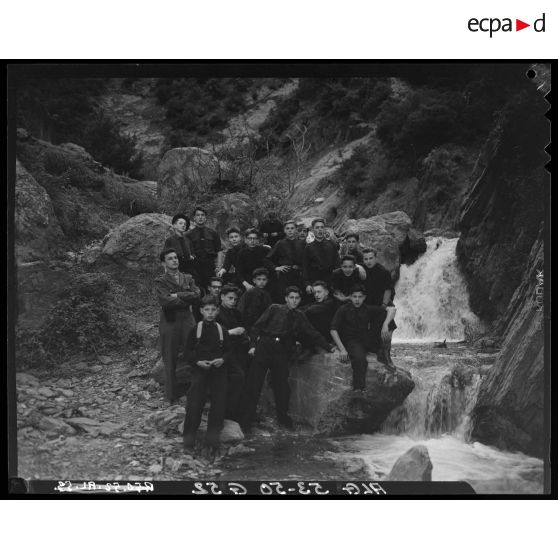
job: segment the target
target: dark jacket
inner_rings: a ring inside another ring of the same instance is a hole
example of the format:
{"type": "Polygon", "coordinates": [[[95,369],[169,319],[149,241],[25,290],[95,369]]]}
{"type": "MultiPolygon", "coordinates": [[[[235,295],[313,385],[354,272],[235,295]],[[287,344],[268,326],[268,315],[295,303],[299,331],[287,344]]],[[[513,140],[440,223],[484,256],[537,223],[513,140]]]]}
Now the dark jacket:
{"type": "Polygon", "coordinates": [[[217,255],[222,249],[221,239],[217,232],[205,226],[203,227],[196,227],[188,231],[185,235],[190,241],[192,251],[196,258],[203,260],[214,260],[217,255]]]}
{"type": "Polygon", "coordinates": [[[186,236],[181,237],[173,233],[165,240],[164,249],[172,249],[176,251],[179,262],[179,270],[184,273],[191,273],[193,269],[193,262],[191,259],[192,252],[189,238],[186,236]]]}
{"type": "MultiPolygon", "coordinates": [[[[254,270],[260,267],[266,268],[274,278],[275,274],[274,269],[267,258],[269,248],[260,245],[253,248],[244,247],[239,253],[237,259],[237,266],[236,270],[238,276],[241,281],[252,282],[252,274],[254,270]]],[[[272,278],[270,275],[270,281],[272,278]]]]}
{"type": "Polygon", "coordinates": [[[305,285],[309,285],[318,277],[322,277],[325,275],[329,275],[340,266],[340,259],[336,244],[332,240],[325,239],[321,241],[315,241],[306,244],[304,252],[303,277],[305,285]]]}
{"type": "Polygon", "coordinates": [[[331,350],[332,346],[309,322],[303,312],[297,309],[290,311],[286,305],[272,304],[255,323],[250,331],[251,346],[255,346],[259,337],[264,336],[279,338],[288,352],[293,350],[297,339],[302,338],[310,344],[324,348],[326,350],[331,350]]]}
{"type": "Polygon", "coordinates": [[[276,243],[268,255],[268,260],[270,260],[274,266],[279,266],[286,265],[290,266],[297,265],[302,271],[304,255],[305,242],[298,239],[290,240],[285,238],[276,243]]]}
{"type": "Polygon", "coordinates": [[[199,299],[200,291],[191,275],[185,274],[179,272],[179,280],[178,284],[167,272],[155,279],[154,288],[158,301],[161,306],[165,319],[170,322],[174,321],[176,316],[176,311],[188,311],[193,303],[199,299]],[[172,294],[177,294],[178,298],[171,297],[172,294]]]}
{"type": "Polygon", "coordinates": [[[331,328],[331,323],[339,305],[338,300],[329,297],[321,303],[315,302],[302,309],[308,320],[313,326],[328,342],[331,338],[330,332],[331,328]]]}
{"type": "MultiPolygon", "coordinates": [[[[216,321],[222,325],[227,331],[239,327],[245,327],[242,318],[240,311],[235,308],[228,309],[221,305],[216,321]]],[[[244,345],[248,345],[248,338],[246,334],[241,336],[237,335],[230,335],[231,347],[235,350],[239,350],[244,345]]]]}
{"type": "Polygon", "coordinates": [[[364,282],[360,279],[360,275],[358,269],[355,269],[351,275],[347,276],[344,274],[342,269],[337,269],[332,273],[331,284],[333,291],[339,291],[346,296],[350,295],[350,291],[355,284],[361,284],[364,282]]]}
{"type": "Polygon", "coordinates": [[[272,303],[271,295],[264,289],[254,288],[243,293],[238,302],[238,310],[240,311],[245,328],[249,330],[256,321],[272,303]]]}
{"type": "Polygon", "coordinates": [[[226,364],[230,360],[231,352],[230,338],[225,328],[221,326],[223,335],[223,342],[220,341],[217,322],[202,322],[202,330],[200,339],[197,339],[197,334],[198,324],[195,325],[189,333],[186,345],[186,352],[188,361],[194,364],[198,361],[203,360],[213,360],[219,358],[223,358],[226,364]]]}

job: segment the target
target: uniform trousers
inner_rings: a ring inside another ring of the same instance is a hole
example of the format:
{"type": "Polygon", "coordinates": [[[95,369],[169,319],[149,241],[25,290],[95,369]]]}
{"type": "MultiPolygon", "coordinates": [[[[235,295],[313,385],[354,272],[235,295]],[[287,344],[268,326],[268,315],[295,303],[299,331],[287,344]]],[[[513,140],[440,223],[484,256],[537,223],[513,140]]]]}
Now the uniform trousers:
{"type": "Polygon", "coordinates": [[[227,365],[223,364],[220,368],[213,367],[207,371],[195,365],[192,372],[192,382],[187,395],[186,412],[183,434],[185,446],[190,446],[194,444],[196,433],[200,425],[204,406],[208,395],[210,396],[210,408],[205,441],[207,445],[214,447],[219,446],[220,433],[223,427],[227,403],[227,394],[228,372],[227,365]]]}
{"type": "Polygon", "coordinates": [[[189,333],[195,324],[193,316],[189,310],[173,310],[161,313],[159,327],[160,337],[160,345],[161,353],[165,368],[165,398],[171,402],[178,397],[176,375],[176,369],[179,352],[184,346],[189,333]]]}
{"type": "Polygon", "coordinates": [[[283,344],[274,337],[262,336],[257,343],[253,361],[248,372],[245,389],[245,395],[243,399],[243,414],[241,422],[242,426],[247,427],[254,421],[259,400],[267,372],[271,371],[271,385],[274,397],[277,418],[281,420],[288,417],[288,412],[290,395],[289,376],[289,359],[290,355],[283,344]]]}

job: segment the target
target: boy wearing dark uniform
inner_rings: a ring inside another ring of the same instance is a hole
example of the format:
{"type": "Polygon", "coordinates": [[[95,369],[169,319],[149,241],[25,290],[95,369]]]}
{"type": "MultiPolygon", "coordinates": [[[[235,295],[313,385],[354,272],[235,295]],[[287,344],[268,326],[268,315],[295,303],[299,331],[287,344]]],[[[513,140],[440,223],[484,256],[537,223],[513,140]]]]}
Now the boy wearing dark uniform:
{"type": "Polygon", "coordinates": [[[341,257],[341,267],[333,271],[331,284],[334,294],[333,296],[339,301],[343,303],[349,300],[352,288],[355,285],[362,282],[359,271],[356,267],[355,257],[351,255],[346,255],[341,257]]]}
{"type": "MultiPolygon", "coordinates": [[[[392,278],[390,272],[381,264],[377,260],[377,252],[371,248],[363,250],[364,268],[366,272],[366,279],[364,284],[366,292],[366,305],[381,306],[385,308],[394,306],[393,300],[395,295],[392,278]]],[[[389,325],[389,335],[383,342],[382,350],[379,354],[379,359],[389,367],[393,366],[390,353],[393,332],[397,327],[393,319],[389,325]]]]}
{"type": "Polygon", "coordinates": [[[228,333],[231,345],[231,356],[228,369],[227,410],[225,417],[235,421],[239,421],[240,401],[244,385],[248,361],[249,339],[242,321],[241,313],[236,308],[239,292],[238,288],[233,285],[224,285],[220,297],[221,303],[217,320],[225,329],[228,333]]]}
{"type": "Polygon", "coordinates": [[[322,281],[316,281],[313,285],[314,302],[302,309],[308,320],[311,324],[327,341],[331,341],[330,329],[331,331],[331,323],[339,305],[337,301],[329,296],[329,290],[326,283],[322,281]]]}
{"type": "Polygon", "coordinates": [[[263,313],[272,303],[271,295],[266,289],[268,281],[269,273],[267,269],[263,268],[259,268],[253,271],[253,280],[254,286],[241,295],[238,304],[238,308],[241,314],[244,327],[249,331],[252,326],[263,313]]]}
{"type": "Polygon", "coordinates": [[[296,286],[302,289],[302,272],[305,243],[297,238],[297,231],[295,222],[291,220],[286,222],[284,226],[285,237],[277,242],[268,255],[268,259],[273,266],[277,275],[277,291],[282,296],[288,286],[296,286]]]}
{"type": "Polygon", "coordinates": [[[173,215],[172,222],[172,232],[166,240],[163,249],[174,249],[177,255],[179,262],[179,271],[183,273],[188,273],[196,279],[196,273],[194,269],[192,251],[190,241],[186,234],[190,227],[190,220],[186,215],[182,214],[173,215]]]}
{"type": "Polygon", "coordinates": [[[288,381],[289,373],[289,358],[293,354],[297,338],[305,338],[308,342],[333,353],[335,347],[327,342],[310,324],[304,314],[296,308],[300,305],[302,293],[297,287],[288,287],[286,293],[284,305],[272,304],[254,325],[250,331],[251,347],[249,353],[253,355],[254,359],[249,371],[246,385],[244,409],[241,425],[244,430],[249,430],[255,416],[261,392],[267,372],[271,370],[271,386],[273,391],[278,423],[288,428],[293,428],[293,423],[288,413],[289,407],[290,389],[288,381]]]}
{"type": "Polygon", "coordinates": [[[225,253],[223,264],[217,275],[222,278],[225,284],[232,283],[243,289],[242,282],[238,276],[237,267],[238,253],[244,248],[244,244],[240,230],[235,227],[231,227],[226,232],[230,244],[230,248],[225,253]]]}
{"type": "Polygon", "coordinates": [[[245,246],[239,252],[237,260],[237,273],[243,287],[247,290],[253,288],[252,280],[254,270],[260,268],[266,268],[271,274],[272,266],[267,258],[270,248],[259,244],[260,238],[260,234],[258,230],[254,228],[246,229],[245,236],[245,246]]]}
{"type": "Polygon", "coordinates": [[[190,240],[194,257],[194,266],[198,274],[201,289],[206,289],[210,278],[215,275],[217,258],[222,249],[221,240],[217,232],[205,226],[207,218],[206,212],[203,208],[197,207],[194,212],[194,221],[195,227],[186,233],[186,237],[190,240]]]}
{"type": "Polygon", "coordinates": [[[160,255],[160,260],[164,266],[166,272],[155,280],[155,292],[161,307],[160,321],[159,325],[161,353],[165,368],[165,398],[172,403],[178,398],[176,376],[176,368],[179,352],[184,345],[188,335],[195,323],[190,307],[197,302],[200,295],[200,291],[191,275],[180,273],[178,255],[174,249],[166,249],[160,255]]]}
{"type": "Polygon", "coordinates": [[[346,255],[350,255],[354,256],[356,264],[363,265],[363,253],[359,249],[359,237],[358,233],[350,233],[345,236],[345,241],[342,247],[341,252],[341,256],[346,255]]]}
{"type": "Polygon", "coordinates": [[[337,246],[333,241],[325,238],[325,221],[322,219],[313,219],[312,226],[315,239],[312,243],[307,243],[304,250],[303,269],[303,280],[305,285],[306,293],[310,295],[313,293],[312,284],[316,281],[321,280],[330,285],[332,272],[340,266],[340,258],[338,253],[337,246]]]}
{"type": "Polygon", "coordinates": [[[364,390],[368,363],[366,357],[367,352],[379,353],[382,347],[382,342],[389,334],[388,325],[395,315],[395,307],[368,306],[364,304],[366,297],[363,285],[356,285],[352,288],[350,303],[344,304],[338,309],[333,319],[331,327],[331,335],[340,352],[340,361],[345,362],[350,360],[353,371],[353,390],[364,390]]]}
{"type": "Polygon", "coordinates": [[[223,426],[226,411],[227,397],[228,364],[230,359],[230,342],[228,332],[215,320],[219,311],[217,300],[212,297],[203,297],[200,308],[203,318],[190,332],[187,342],[187,349],[190,361],[193,366],[191,385],[187,395],[186,412],[183,431],[184,449],[188,452],[194,448],[196,433],[200,424],[204,406],[209,394],[211,403],[205,439],[205,445],[213,451],[218,450],[220,434],[223,426]]]}

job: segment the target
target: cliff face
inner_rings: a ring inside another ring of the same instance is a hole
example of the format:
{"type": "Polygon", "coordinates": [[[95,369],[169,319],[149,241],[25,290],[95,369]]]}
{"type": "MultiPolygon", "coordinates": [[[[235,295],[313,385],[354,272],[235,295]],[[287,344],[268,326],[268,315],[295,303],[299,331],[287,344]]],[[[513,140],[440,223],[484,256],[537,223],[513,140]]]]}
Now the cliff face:
{"type": "Polygon", "coordinates": [[[538,273],[544,269],[543,227],[546,179],[544,146],[549,135],[547,122],[543,115],[547,105],[541,95],[535,92],[537,97],[525,97],[503,113],[480,154],[471,178],[471,189],[462,206],[460,226],[461,234],[457,247],[457,255],[469,285],[471,308],[483,319],[493,321],[493,332],[502,339],[502,352],[481,385],[477,402],[472,414],[472,437],[492,445],[542,456],[544,436],[544,343],[542,307],[537,299],[538,273]]]}
{"type": "Polygon", "coordinates": [[[544,189],[547,176],[544,166],[545,160],[545,139],[549,138],[548,125],[544,116],[544,101],[542,108],[538,102],[529,108],[528,120],[523,121],[525,107],[503,114],[480,153],[470,179],[470,190],[465,197],[459,222],[460,238],[457,247],[457,256],[470,288],[470,301],[472,310],[485,320],[492,321],[504,315],[513,294],[521,281],[524,267],[537,236],[544,214],[544,189]]]}
{"type": "Polygon", "coordinates": [[[537,300],[538,272],[543,269],[544,257],[542,231],[534,244],[520,284],[514,293],[502,322],[506,325],[503,340],[503,349],[495,363],[481,386],[477,402],[472,414],[472,438],[510,450],[519,450],[539,456],[544,455],[544,410],[543,405],[544,383],[544,346],[543,311],[537,300]]]}

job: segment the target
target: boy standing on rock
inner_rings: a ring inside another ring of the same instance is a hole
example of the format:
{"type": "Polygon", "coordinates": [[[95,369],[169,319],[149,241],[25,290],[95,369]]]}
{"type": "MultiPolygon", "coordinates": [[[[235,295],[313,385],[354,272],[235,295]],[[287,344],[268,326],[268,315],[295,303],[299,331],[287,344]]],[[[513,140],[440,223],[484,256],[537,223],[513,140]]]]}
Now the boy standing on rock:
{"type": "Polygon", "coordinates": [[[177,254],[179,262],[179,270],[183,273],[190,273],[195,279],[195,273],[194,269],[192,251],[190,241],[186,235],[190,227],[190,220],[185,214],[175,214],[172,219],[172,232],[166,240],[163,249],[174,249],[177,254]]]}
{"type": "Polygon", "coordinates": [[[166,249],[160,255],[160,260],[163,264],[165,270],[164,274],[155,280],[155,290],[161,309],[159,329],[161,353],[165,367],[165,396],[172,404],[178,397],[176,381],[176,368],[179,351],[183,346],[190,331],[195,323],[190,306],[199,300],[200,291],[191,275],[180,272],[178,254],[174,249],[166,249]]]}
{"type": "MultiPolygon", "coordinates": [[[[342,305],[337,311],[333,319],[331,327],[331,336],[340,352],[340,361],[345,362],[350,360],[353,371],[353,390],[365,390],[366,374],[368,363],[366,358],[367,352],[376,352],[381,363],[382,342],[390,336],[388,326],[395,316],[395,307],[368,306],[364,304],[366,297],[363,285],[356,284],[351,290],[350,303],[342,305]]],[[[392,372],[396,370],[390,358],[391,364],[384,362],[392,372]]]]}
{"type": "Polygon", "coordinates": [[[206,296],[201,300],[200,309],[203,319],[190,331],[186,346],[190,361],[193,366],[191,385],[187,395],[186,412],[183,431],[184,449],[189,452],[194,448],[196,433],[200,425],[203,409],[209,394],[211,402],[205,440],[205,444],[214,455],[218,451],[219,445],[220,433],[223,427],[226,410],[227,398],[228,365],[230,358],[230,343],[228,331],[215,321],[219,311],[218,301],[212,297],[206,296]]]}
{"type": "Polygon", "coordinates": [[[289,413],[290,388],[288,383],[289,371],[289,358],[293,354],[297,338],[304,337],[313,345],[319,346],[332,353],[336,348],[324,339],[311,325],[303,313],[298,309],[302,295],[298,287],[288,287],[285,294],[285,305],[272,304],[254,325],[250,333],[251,345],[249,353],[255,357],[248,373],[241,425],[245,431],[249,431],[256,414],[257,407],[267,372],[271,370],[271,382],[275,403],[277,419],[280,425],[293,429],[293,423],[289,413]]]}

